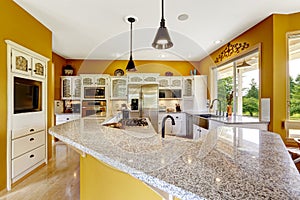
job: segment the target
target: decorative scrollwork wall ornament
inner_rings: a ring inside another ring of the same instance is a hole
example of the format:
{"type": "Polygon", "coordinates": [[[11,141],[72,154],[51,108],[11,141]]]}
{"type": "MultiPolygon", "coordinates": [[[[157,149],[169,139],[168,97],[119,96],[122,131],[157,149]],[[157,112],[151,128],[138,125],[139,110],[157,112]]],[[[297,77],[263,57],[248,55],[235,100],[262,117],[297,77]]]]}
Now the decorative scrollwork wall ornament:
{"type": "Polygon", "coordinates": [[[216,63],[220,62],[225,58],[229,57],[234,53],[238,53],[245,49],[246,49],[250,46],[249,43],[243,42],[245,43],[238,43],[232,44],[229,42],[226,47],[218,56],[215,60],[214,62],[216,63]]]}

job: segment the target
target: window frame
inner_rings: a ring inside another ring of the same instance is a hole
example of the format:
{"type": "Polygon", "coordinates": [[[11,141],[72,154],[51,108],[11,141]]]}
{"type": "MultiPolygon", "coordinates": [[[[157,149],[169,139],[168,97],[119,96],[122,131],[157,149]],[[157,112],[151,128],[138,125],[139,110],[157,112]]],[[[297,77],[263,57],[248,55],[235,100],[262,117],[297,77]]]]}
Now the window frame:
{"type": "MultiPolygon", "coordinates": [[[[258,79],[259,89],[258,97],[259,101],[259,119],[261,119],[261,43],[257,43],[259,44],[254,45],[250,48],[239,54],[234,56],[228,60],[225,61],[215,66],[211,67],[210,74],[212,75],[211,82],[211,86],[210,91],[212,91],[211,94],[211,100],[217,98],[217,90],[218,92],[217,83],[217,76],[216,69],[230,63],[233,63],[233,74],[236,79],[236,70],[237,72],[236,65],[236,61],[244,58],[245,57],[257,52],[258,54],[258,65],[259,75],[258,79]]],[[[238,96],[234,95],[233,102],[233,109],[232,113],[234,114],[237,113],[237,100],[238,96]]],[[[236,81],[234,81],[233,84],[233,89],[235,95],[236,93],[236,81]]]]}
{"type": "Polygon", "coordinates": [[[290,32],[288,32],[286,34],[287,60],[286,70],[287,76],[286,84],[287,88],[286,89],[286,119],[284,125],[286,132],[286,141],[287,145],[294,145],[296,144],[293,137],[290,137],[289,130],[292,129],[300,130],[300,119],[298,120],[291,120],[290,117],[290,80],[289,76],[290,72],[290,64],[289,40],[293,36],[299,37],[300,39],[300,30],[296,31],[290,32]]]}

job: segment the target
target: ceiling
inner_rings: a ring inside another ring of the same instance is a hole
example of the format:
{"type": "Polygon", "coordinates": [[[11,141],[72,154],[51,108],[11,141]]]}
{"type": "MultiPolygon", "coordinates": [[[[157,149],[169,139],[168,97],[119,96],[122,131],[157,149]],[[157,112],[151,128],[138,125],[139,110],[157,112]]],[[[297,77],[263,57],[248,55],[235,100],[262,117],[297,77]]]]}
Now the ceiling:
{"type": "Polygon", "coordinates": [[[300,0],[247,0],[229,0],[225,1],[217,0],[206,1],[202,0],[165,0],[165,13],[166,25],[174,45],[173,47],[167,50],[157,50],[152,48],[151,45],[159,25],[161,14],[161,0],[142,1],[140,0],[127,0],[127,1],[115,0],[107,1],[101,0],[13,0],[30,13],[43,24],[51,30],[53,34],[53,52],[67,59],[90,59],[113,60],[127,60],[129,57],[129,49],[130,25],[123,19],[127,16],[135,16],[139,20],[133,24],[133,60],[177,60],[198,61],[206,56],[270,15],[274,13],[286,14],[300,12],[300,0]],[[178,20],[178,16],[185,13],[189,16],[187,20],[183,21],[178,20]],[[217,40],[223,40],[218,45],[213,42],[217,40]]]}

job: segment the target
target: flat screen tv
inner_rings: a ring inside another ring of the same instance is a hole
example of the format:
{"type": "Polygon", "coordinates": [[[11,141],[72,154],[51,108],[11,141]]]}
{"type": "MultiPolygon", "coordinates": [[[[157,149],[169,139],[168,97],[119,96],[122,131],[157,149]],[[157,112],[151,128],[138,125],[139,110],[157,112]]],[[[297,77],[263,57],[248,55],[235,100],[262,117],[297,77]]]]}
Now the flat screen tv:
{"type": "Polygon", "coordinates": [[[41,111],[42,107],[41,105],[42,99],[42,83],[38,81],[16,77],[14,77],[14,114],[29,112],[34,112],[41,111]]]}

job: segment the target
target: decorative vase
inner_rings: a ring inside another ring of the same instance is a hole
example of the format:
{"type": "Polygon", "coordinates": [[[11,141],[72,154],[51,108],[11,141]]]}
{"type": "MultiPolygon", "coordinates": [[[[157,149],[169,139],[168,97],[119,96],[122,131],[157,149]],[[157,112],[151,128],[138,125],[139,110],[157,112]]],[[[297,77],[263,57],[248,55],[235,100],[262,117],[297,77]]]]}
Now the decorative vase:
{"type": "Polygon", "coordinates": [[[232,106],[231,105],[227,105],[227,111],[228,117],[232,115],[232,106]]]}

